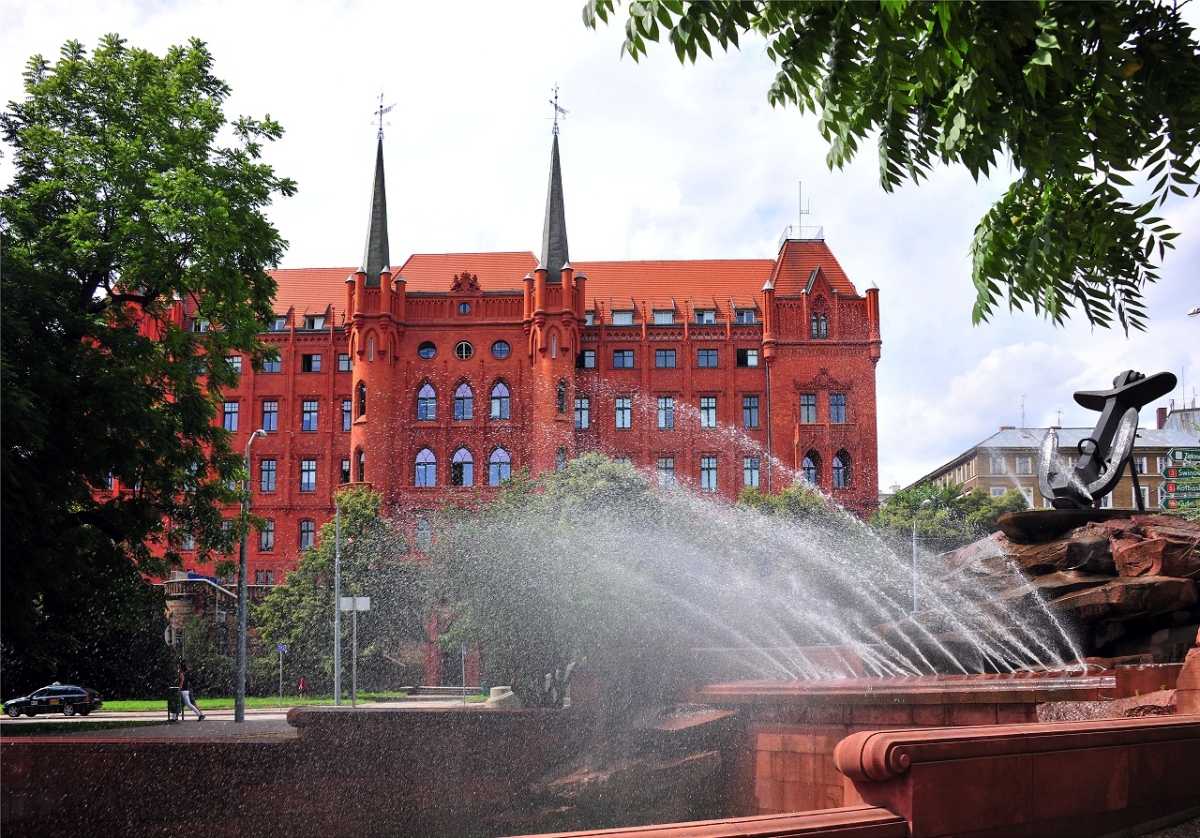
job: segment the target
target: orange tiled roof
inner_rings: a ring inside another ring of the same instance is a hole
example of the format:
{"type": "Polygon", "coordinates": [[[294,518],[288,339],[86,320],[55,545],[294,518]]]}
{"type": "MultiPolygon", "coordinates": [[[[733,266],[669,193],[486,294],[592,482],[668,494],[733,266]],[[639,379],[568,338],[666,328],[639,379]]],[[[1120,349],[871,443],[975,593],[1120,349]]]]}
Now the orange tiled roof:
{"type": "MultiPolygon", "coordinates": [[[[789,296],[802,293],[813,270],[819,265],[834,290],[847,294],[857,293],[829,248],[821,241],[788,241],[778,263],[770,259],[652,260],[572,263],[576,272],[587,275],[587,301],[589,308],[598,301],[602,310],[611,310],[613,300],[633,301],[638,304],[673,299],[680,314],[689,313],[693,307],[706,308],[715,304],[723,317],[727,316],[731,298],[735,307],[754,306],[768,277],[775,282],[777,293],[789,296]]],[[[455,275],[466,271],[476,276],[483,291],[521,291],[523,277],[534,270],[538,261],[531,251],[516,252],[415,254],[393,271],[405,277],[407,292],[448,292],[455,275]]],[[[344,282],[356,268],[279,269],[271,272],[279,284],[275,309],[281,315],[294,307],[295,315],[323,313],[332,304],[336,323],[344,307],[344,282]]]]}
{"type": "Polygon", "coordinates": [[[857,296],[857,292],[830,249],[823,240],[788,240],[771,276],[779,296],[795,296],[803,293],[813,270],[819,266],[833,289],[841,294],[857,296]]]}

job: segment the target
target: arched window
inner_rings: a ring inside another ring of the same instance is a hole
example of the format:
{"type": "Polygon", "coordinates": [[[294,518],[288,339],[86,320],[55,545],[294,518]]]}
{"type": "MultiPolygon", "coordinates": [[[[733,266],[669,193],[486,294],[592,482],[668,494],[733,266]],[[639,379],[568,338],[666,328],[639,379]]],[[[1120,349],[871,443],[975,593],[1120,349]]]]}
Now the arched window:
{"type": "Polygon", "coordinates": [[[469,420],[473,418],[473,393],[469,385],[464,382],[456,389],[454,399],[454,420],[469,420]]]}
{"type": "Polygon", "coordinates": [[[452,461],[451,484],[455,486],[473,486],[473,456],[467,448],[459,448],[453,456],[452,461]]]}
{"type": "Polygon", "coordinates": [[[811,315],[811,339],[828,339],[828,323],[826,314],[822,313],[811,315]]]}
{"type": "Polygon", "coordinates": [[[356,453],[356,466],[357,482],[365,482],[365,453],[363,449],[359,448],[356,453]]]}
{"type": "Polygon", "coordinates": [[[567,386],[565,380],[558,383],[556,394],[556,406],[558,414],[565,414],[567,401],[567,386]]]}
{"type": "Polygon", "coordinates": [[[506,450],[502,448],[498,448],[492,454],[489,460],[489,485],[493,486],[497,486],[503,481],[511,478],[511,460],[510,456],[506,450]]]}
{"type": "Polygon", "coordinates": [[[430,449],[424,448],[417,455],[415,465],[415,476],[414,485],[420,487],[429,487],[436,486],[436,457],[430,449]]]}
{"type": "Polygon", "coordinates": [[[497,420],[508,420],[510,417],[510,392],[506,385],[502,382],[495,384],[491,392],[491,409],[490,414],[492,419],[497,420]]]}
{"type": "Polygon", "coordinates": [[[846,451],[842,450],[835,455],[832,465],[833,486],[836,488],[848,488],[851,484],[851,460],[849,455],[846,451]]]}
{"type": "Polygon", "coordinates": [[[357,417],[361,418],[366,415],[367,405],[367,390],[365,382],[360,381],[357,386],[356,391],[356,403],[357,417]]]}
{"type": "Polygon", "coordinates": [[[811,486],[815,486],[819,484],[820,461],[819,455],[814,451],[810,450],[805,455],[802,462],[802,475],[804,483],[811,486]]]}
{"type": "Polygon", "coordinates": [[[436,419],[436,393],[430,384],[426,383],[419,390],[417,402],[417,421],[432,421],[436,419]]]}

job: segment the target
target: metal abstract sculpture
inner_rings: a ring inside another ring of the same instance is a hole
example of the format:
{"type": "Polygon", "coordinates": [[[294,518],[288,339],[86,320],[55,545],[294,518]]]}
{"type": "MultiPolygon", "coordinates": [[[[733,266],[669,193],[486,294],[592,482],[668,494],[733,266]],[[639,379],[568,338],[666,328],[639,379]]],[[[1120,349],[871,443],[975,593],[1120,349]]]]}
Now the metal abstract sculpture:
{"type": "MultiPolygon", "coordinates": [[[[1101,412],[1092,435],[1078,443],[1078,462],[1072,467],[1064,467],[1059,461],[1057,429],[1050,428],[1040,447],[1038,474],[1040,490],[1055,509],[1080,509],[1093,507],[1098,500],[1112,491],[1130,457],[1136,435],[1139,409],[1168,393],[1176,386],[1176,377],[1167,371],[1148,376],[1133,370],[1126,370],[1114,379],[1112,389],[1105,391],[1077,391],[1073,396],[1081,407],[1101,412]]],[[[1136,470],[1130,466],[1138,509],[1143,508],[1136,470]]]]}

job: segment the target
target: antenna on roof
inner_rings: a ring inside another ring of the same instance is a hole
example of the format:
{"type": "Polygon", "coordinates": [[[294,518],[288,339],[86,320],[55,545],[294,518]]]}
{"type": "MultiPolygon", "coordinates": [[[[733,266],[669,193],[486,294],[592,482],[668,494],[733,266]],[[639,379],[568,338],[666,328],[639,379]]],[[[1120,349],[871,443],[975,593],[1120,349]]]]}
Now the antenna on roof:
{"type": "Polygon", "coordinates": [[[1025,429],[1025,400],[1026,396],[1023,394],[1021,398],[1021,423],[1020,427],[1025,429]]]}
{"type": "Polygon", "coordinates": [[[396,105],[386,106],[383,105],[384,96],[382,89],[379,98],[379,106],[374,113],[375,113],[378,119],[378,139],[382,141],[384,134],[383,130],[384,124],[383,117],[393,109],[396,105]]]}
{"type": "Polygon", "coordinates": [[[1060,427],[1062,426],[1062,421],[1061,417],[1062,415],[1062,411],[1060,408],[1057,412],[1057,426],[1060,427]]]}
{"type": "Polygon", "coordinates": [[[802,181],[798,181],[798,193],[799,215],[797,229],[800,230],[802,228],[803,216],[810,214],[810,209],[806,208],[803,202],[802,193],[802,181]]]}
{"type": "Polygon", "coordinates": [[[554,96],[553,100],[548,100],[554,110],[554,115],[553,134],[557,136],[559,132],[558,129],[558,118],[560,113],[564,119],[569,112],[558,105],[558,96],[559,88],[557,82],[553,90],[554,96]]]}

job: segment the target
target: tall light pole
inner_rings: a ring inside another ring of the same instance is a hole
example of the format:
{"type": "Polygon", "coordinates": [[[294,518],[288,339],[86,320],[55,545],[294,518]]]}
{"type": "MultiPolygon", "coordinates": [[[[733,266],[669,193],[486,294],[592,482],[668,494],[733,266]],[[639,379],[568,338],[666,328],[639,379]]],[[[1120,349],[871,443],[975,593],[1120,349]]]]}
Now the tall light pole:
{"type": "Polygon", "coordinates": [[[914,515],[912,527],[912,592],[913,600],[912,613],[915,614],[918,609],[918,593],[917,540],[917,518],[921,510],[932,503],[932,498],[927,498],[920,505],[914,515]]]}
{"type": "Polygon", "coordinates": [[[249,527],[248,515],[250,504],[251,487],[250,478],[250,449],[255,440],[266,436],[265,430],[259,429],[251,434],[245,449],[244,465],[246,476],[243,486],[242,515],[243,530],[240,544],[237,613],[237,668],[235,698],[235,723],[240,723],[245,721],[246,675],[247,664],[246,651],[248,600],[247,560],[249,527]]]}

